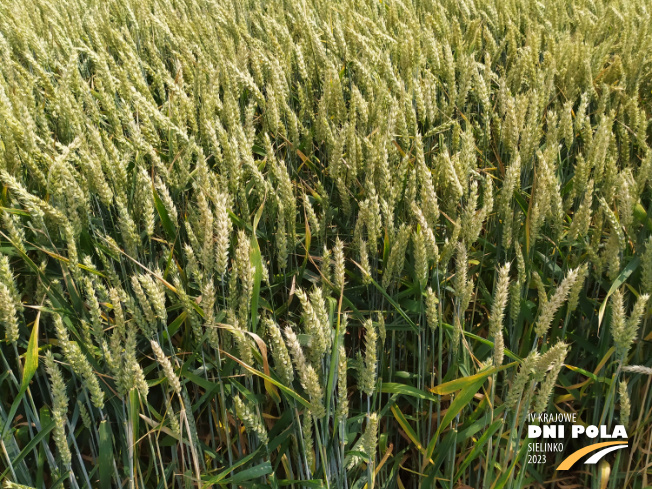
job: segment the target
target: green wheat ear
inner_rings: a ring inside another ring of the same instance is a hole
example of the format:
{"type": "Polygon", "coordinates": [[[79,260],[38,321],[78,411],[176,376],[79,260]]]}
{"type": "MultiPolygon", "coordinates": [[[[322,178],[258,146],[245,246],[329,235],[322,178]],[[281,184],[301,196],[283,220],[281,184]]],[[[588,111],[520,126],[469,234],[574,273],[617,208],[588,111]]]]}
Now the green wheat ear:
{"type": "Polygon", "coordinates": [[[53,438],[61,460],[65,468],[70,467],[72,458],[67,439],[66,431],[68,404],[69,402],[63,377],[59,368],[56,364],[52,352],[48,350],[45,357],[45,366],[51,382],[52,410],[52,416],[54,424],[54,434],[53,438]]]}

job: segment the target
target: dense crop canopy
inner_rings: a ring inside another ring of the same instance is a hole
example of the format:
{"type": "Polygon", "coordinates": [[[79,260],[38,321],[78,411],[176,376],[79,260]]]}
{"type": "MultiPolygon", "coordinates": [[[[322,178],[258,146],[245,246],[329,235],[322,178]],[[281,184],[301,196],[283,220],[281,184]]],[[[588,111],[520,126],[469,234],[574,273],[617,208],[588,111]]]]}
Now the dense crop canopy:
{"type": "Polygon", "coordinates": [[[648,294],[652,293],[652,148],[652,3],[648,0],[561,0],[5,0],[0,3],[0,271],[0,478],[11,487],[172,487],[487,488],[552,487],[553,478],[570,487],[608,487],[634,488],[649,487],[651,339],[648,294]],[[561,453],[549,453],[546,464],[531,463],[524,448],[529,413],[575,413],[584,425],[626,426],[630,448],[560,476],[561,453]]]}

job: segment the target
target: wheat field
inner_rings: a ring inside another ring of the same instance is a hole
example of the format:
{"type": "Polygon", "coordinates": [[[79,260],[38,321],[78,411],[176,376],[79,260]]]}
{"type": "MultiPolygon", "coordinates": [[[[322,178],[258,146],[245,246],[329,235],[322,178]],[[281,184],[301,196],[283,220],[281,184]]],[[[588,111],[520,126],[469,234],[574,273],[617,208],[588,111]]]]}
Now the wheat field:
{"type": "Polygon", "coordinates": [[[310,488],[357,489],[652,488],[652,333],[649,296],[652,292],[652,6],[651,0],[3,0],[0,4],[0,475],[5,488],[310,488]],[[530,454],[529,426],[539,413],[575,415],[577,424],[626,428],[628,446],[593,465],[578,463],[569,471],[554,470],[582,442],[568,439],[563,453],[547,452],[545,463],[530,454]]]}

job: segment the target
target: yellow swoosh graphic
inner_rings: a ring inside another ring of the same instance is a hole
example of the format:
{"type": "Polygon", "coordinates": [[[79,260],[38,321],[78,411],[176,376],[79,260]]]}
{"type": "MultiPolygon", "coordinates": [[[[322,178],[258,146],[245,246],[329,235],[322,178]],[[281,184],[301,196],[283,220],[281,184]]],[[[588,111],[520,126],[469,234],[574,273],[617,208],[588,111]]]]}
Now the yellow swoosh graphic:
{"type": "Polygon", "coordinates": [[[605,442],[593,444],[576,451],[570,455],[558,466],[556,470],[567,470],[571,468],[574,463],[585,455],[589,453],[604,447],[616,445],[626,445],[626,441],[616,441],[612,442],[605,442]]]}

